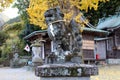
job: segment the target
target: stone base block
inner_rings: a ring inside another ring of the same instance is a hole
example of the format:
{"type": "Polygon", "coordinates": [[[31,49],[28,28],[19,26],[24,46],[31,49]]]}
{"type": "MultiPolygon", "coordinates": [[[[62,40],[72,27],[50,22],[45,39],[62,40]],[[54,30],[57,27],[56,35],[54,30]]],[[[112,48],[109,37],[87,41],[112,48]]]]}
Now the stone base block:
{"type": "MultiPolygon", "coordinates": [[[[37,67],[35,71],[35,75],[39,77],[44,77],[42,78],[49,77],[61,77],[59,78],[65,77],[65,78],[68,77],[72,77],[70,78],[75,77],[76,79],[73,80],[78,80],[76,77],[82,77],[80,78],[85,77],[90,77],[92,75],[98,75],[98,67],[94,66],[96,65],[91,65],[76,63],[65,63],[63,64],[48,64],[40,66],[37,67]]],[[[52,79],[55,80],[61,80],[59,79],[52,79]]],[[[63,79],[64,80],[64,78],[63,79]]]]}
{"type": "Polygon", "coordinates": [[[34,67],[36,67],[42,65],[42,63],[40,62],[34,62],[32,63],[34,67]]]}
{"type": "Polygon", "coordinates": [[[90,77],[41,77],[40,80],[90,80],[90,77]]]}

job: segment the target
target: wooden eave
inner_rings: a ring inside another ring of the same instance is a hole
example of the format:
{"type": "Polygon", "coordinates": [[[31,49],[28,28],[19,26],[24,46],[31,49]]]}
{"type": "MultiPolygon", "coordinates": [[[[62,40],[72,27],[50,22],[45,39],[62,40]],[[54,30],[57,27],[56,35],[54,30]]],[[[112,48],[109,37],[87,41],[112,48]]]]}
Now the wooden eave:
{"type": "Polygon", "coordinates": [[[40,37],[46,35],[47,31],[48,30],[42,30],[38,31],[35,31],[24,37],[25,40],[29,40],[30,41],[40,37]]]}

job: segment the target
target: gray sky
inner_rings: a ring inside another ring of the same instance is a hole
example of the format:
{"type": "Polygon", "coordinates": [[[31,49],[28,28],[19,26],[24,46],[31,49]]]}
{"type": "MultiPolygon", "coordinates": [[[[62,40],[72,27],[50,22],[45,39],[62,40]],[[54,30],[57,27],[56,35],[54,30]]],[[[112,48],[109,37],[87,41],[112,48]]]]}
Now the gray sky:
{"type": "Polygon", "coordinates": [[[12,4],[9,8],[5,9],[2,13],[9,17],[9,18],[13,18],[17,16],[18,16],[18,12],[17,14],[18,10],[17,8],[12,8],[12,6],[11,8],[12,4]]]}

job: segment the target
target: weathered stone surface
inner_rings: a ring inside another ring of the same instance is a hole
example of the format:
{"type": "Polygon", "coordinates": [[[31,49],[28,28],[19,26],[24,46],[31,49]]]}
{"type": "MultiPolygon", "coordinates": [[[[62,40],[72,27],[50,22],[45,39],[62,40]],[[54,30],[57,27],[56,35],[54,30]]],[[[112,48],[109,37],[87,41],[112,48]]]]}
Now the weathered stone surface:
{"type": "Polygon", "coordinates": [[[64,15],[60,8],[61,7],[55,7],[57,8],[52,8],[48,10],[44,13],[46,23],[48,26],[47,32],[48,32],[49,37],[52,41],[52,50],[51,52],[55,54],[56,58],[57,58],[56,61],[51,62],[61,63],[69,61],[73,62],[82,63],[83,59],[82,61],[82,49],[81,51],[82,47],[82,36],[77,26],[79,25],[75,22],[76,21],[72,19],[70,22],[70,23],[66,22],[64,19],[64,15]],[[78,57],[77,58],[72,58],[74,57],[78,57]],[[78,56],[79,56],[81,57],[80,59],[78,56]],[[67,23],[67,25],[65,24],[67,23]]]}
{"type": "Polygon", "coordinates": [[[35,72],[36,76],[43,77],[78,77],[76,76],[82,77],[86,77],[87,76],[88,77],[92,75],[97,75],[98,73],[98,68],[96,66],[92,65],[81,64],[77,63],[79,64],[75,63],[67,63],[63,64],[48,64],[41,66],[39,66],[37,67],[35,72]]]}
{"type": "Polygon", "coordinates": [[[90,80],[90,77],[41,77],[40,80],[90,80]]]}
{"type": "Polygon", "coordinates": [[[32,52],[34,56],[33,55],[32,60],[33,64],[34,62],[38,62],[42,63],[42,60],[40,54],[41,56],[41,47],[39,47],[33,46],[32,48],[32,52]]]}
{"type": "Polygon", "coordinates": [[[120,64],[120,59],[107,59],[108,64],[120,64]]]}

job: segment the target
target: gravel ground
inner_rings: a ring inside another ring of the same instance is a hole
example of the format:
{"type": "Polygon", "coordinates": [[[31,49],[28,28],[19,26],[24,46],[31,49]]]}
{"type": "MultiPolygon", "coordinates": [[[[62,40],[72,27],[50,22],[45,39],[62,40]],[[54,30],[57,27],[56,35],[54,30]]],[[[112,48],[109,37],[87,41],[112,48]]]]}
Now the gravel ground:
{"type": "Polygon", "coordinates": [[[34,73],[34,71],[30,70],[29,71],[27,67],[21,68],[15,68],[3,67],[5,68],[0,68],[0,80],[39,80],[39,77],[36,77],[34,73]]]}
{"type": "Polygon", "coordinates": [[[93,76],[92,75],[91,80],[120,80],[120,65],[114,65],[110,66],[103,66],[99,67],[99,75],[95,76],[93,76]]]}
{"type": "MultiPolygon", "coordinates": [[[[34,71],[28,68],[29,67],[20,68],[16,68],[2,67],[4,68],[0,68],[0,80],[40,80],[40,78],[35,76],[34,71]]],[[[95,76],[93,76],[92,75],[91,80],[120,80],[120,65],[116,65],[112,66],[103,66],[99,67],[99,75],[95,76]]]]}

